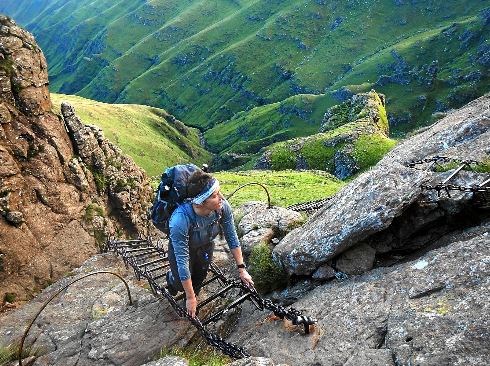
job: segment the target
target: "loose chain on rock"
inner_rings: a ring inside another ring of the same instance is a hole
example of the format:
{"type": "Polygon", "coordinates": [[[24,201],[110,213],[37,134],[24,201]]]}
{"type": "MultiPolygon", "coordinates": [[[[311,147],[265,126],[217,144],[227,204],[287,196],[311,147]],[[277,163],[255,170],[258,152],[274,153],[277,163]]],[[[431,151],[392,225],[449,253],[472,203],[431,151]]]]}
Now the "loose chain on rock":
{"type": "Polygon", "coordinates": [[[475,160],[469,159],[465,160],[453,158],[445,157],[447,156],[433,156],[435,157],[420,159],[422,160],[414,160],[409,162],[405,164],[407,167],[414,168],[418,165],[426,164],[431,163],[456,163],[462,165],[476,165],[481,164],[481,163],[475,160]]]}
{"type": "Polygon", "coordinates": [[[478,161],[470,159],[464,160],[446,157],[444,156],[435,156],[431,158],[427,158],[415,161],[411,161],[405,164],[407,166],[411,168],[416,168],[416,166],[431,163],[439,164],[440,162],[447,163],[457,163],[459,166],[451,175],[442,182],[434,185],[421,185],[422,190],[435,190],[440,198],[441,192],[445,192],[451,198],[450,191],[455,191],[477,193],[483,193],[485,194],[490,193],[490,188],[488,185],[490,182],[490,178],[478,185],[468,186],[456,185],[447,183],[453,178],[466,166],[477,165],[482,165],[482,163],[478,161]]]}

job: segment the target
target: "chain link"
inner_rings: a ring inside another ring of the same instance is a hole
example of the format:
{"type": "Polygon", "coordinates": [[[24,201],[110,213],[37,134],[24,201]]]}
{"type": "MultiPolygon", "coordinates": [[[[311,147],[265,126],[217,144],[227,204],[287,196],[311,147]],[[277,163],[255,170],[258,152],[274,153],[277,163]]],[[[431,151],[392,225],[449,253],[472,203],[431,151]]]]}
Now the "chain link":
{"type": "MultiPolygon", "coordinates": [[[[458,169],[444,182],[433,185],[421,185],[421,189],[426,190],[435,190],[440,198],[441,192],[445,192],[450,198],[450,191],[468,192],[475,193],[490,193],[490,187],[485,187],[485,185],[488,181],[480,185],[466,186],[445,183],[449,180],[456,174],[458,173],[458,169]]],[[[451,158],[444,156],[435,156],[431,158],[427,158],[415,161],[411,161],[405,164],[407,167],[414,168],[419,165],[430,163],[456,163],[460,166],[459,171],[463,166],[478,165],[483,164],[480,162],[475,160],[469,159],[466,160],[451,158]]]]}
{"type": "MultiPolygon", "coordinates": [[[[179,317],[189,320],[196,328],[208,344],[218,349],[224,354],[236,359],[238,359],[250,356],[244,348],[226,341],[218,335],[210,332],[201,322],[198,317],[192,318],[187,312],[185,306],[180,306],[177,301],[169,292],[165,286],[160,286],[154,277],[153,272],[141,267],[133,253],[136,252],[138,257],[144,257],[146,254],[157,255],[163,260],[168,260],[166,251],[157,243],[157,246],[152,245],[151,238],[133,241],[111,240],[107,241],[107,248],[122,256],[124,262],[126,267],[131,266],[138,280],[143,277],[147,280],[153,293],[157,296],[165,298],[173,308],[179,317]],[[132,246],[136,241],[138,245],[132,246]]],[[[268,299],[263,299],[253,287],[246,286],[241,280],[229,279],[223,273],[213,262],[210,269],[217,275],[223,284],[240,290],[240,294],[248,294],[251,301],[260,310],[268,309],[282,319],[286,318],[296,325],[304,325],[306,333],[309,333],[309,326],[316,323],[315,319],[304,315],[299,311],[293,308],[286,309],[268,299]]]]}
{"type": "Polygon", "coordinates": [[[456,163],[462,165],[477,165],[482,163],[475,160],[469,159],[465,160],[453,158],[451,158],[444,156],[435,156],[431,158],[426,158],[419,160],[414,160],[404,164],[406,166],[411,168],[415,168],[418,165],[426,164],[431,163],[456,163]]]}

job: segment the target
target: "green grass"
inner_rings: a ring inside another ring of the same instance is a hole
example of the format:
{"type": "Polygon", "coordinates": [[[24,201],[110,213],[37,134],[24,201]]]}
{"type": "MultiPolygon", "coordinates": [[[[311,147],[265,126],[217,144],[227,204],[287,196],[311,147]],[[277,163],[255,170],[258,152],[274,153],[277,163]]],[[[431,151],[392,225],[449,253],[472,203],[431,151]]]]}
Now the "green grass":
{"type": "MultiPolygon", "coordinates": [[[[5,366],[9,364],[13,361],[17,361],[19,358],[19,346],[15,345],[10,345],[6,346],[0,346],[0,366],[5,366]]],[[[23,347],[22,354],[22,359],[26,358],[30,356],[35,356],[37,357],[43,354],[42,350],[39,348],[33,349],[30,347],[23,347]]]]}
{"type": "MultiPolygon", "coordinates": [[[[220,182],[225,197],[241,185],[252,182],[258,182],[265,185],[270,195],[272,204],[277,206],[284,207],[297,203],[317,200],[331,196],[341,189],[345,183],[324,172],[316,171],[246,171],[242,172],[217,172],[213,174],[220,182]]],[[[263,188],[257,185],[250,185],[240,190],[231,197],[230,203],[234,208],[246,202],[253,201],[258,201],[267,202],[267,195],[263,188]]]]}
{"type": "MultiPolygon", "coordinates": [[[[77,114],[85,124],[93,124],[101,128],[108,139],[119,147],[126,154],[132,157],[136,164],[141,167],[151,176],[160,175],[164,167],[190,161],[199,164],[211,161],[211,155],[199,145],[199,138],[196,130],[187,127],[178,121],[172,122],[171,116],[163,110],[151,107],[136,105],[107,104],[75,96],[51,94],[55,111],[59,114],[61,101],[67,101],[73,105],[77,114]]],[[[105,187],[105,182],[99,179],[98,186],[102,191],[105,187]]]]}
{"type": "MultiPolygon", "coordinates": [[[[490,159],[484,159],[483,161],[476,163],[478,164],[465,165],[463,169],[463,170],[472,171],[479,173],[490,173],[490,159]]],[[[450,163],[439,164],[435,166],[434,170],[437,172],[445,172],[450,170],[457,169],[461,164],[457,162],[448,162],[450,163]]]]}
{"type": "Polygon", "coordinates": [[[210,347],[202,349],[180,348],[174,347],[169,349],[165,347],[160,351],[158,358],[162,358],[168,356],[177,356],[187,360],[190,366],[222,366],[227,365],[233,361],[229,357],[224,355],[218,351],[210,347]]]}
{"type": "Polygon", "coordinates": [[[370,135],[365,135],[360,137],[354,144],[354,151],[353,156],[359,165],[360,169],[363,170],[375,165],[384,155],[396,145],[396,141],[380,134],[374,134],[370,135]]]}

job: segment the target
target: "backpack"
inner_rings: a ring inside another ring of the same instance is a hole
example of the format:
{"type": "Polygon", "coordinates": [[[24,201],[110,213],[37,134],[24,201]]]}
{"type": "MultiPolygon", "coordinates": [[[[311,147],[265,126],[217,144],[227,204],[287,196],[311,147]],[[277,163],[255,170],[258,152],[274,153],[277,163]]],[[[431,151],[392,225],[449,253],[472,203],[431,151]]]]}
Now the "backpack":
{"type": "Polygon", "coordinates": [[[202,169],[193,164],[186,164],[182,165],[177,165],[167,168],[162,175],[158,189],[152,206],[150,215],[152,222],[156,228],[168,235],[169,233],[169,220],[174,210],[187,198],[188,198],[187,187],[190,176],[195,172],[202,169]]]}

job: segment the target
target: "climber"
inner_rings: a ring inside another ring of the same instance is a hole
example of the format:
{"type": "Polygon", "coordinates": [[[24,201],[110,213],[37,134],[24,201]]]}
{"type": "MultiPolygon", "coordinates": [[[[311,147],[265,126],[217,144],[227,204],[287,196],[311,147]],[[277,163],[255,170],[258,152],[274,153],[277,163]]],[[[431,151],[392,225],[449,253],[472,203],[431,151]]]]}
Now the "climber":
{"type": "Polygon", "coordinates": [[[208,173],[198,170],[190,176],[187,187],[188,197],[194,197],[188,199],[176,208],[170,219],[169,226],[170,231],[168,256],[170,264],[170,270],[167,274],[167,288],[172,295],[176,295],[178,291],[184,291],[186,298],[186,306],[188,313],[192,318],[196,316],[197,301],[196,297],[199,293],[203,282],[206,277],[213,255],[214,239],[220,232],[220,225],[223,230],[224,235],[238,268],[239,275],[244,284],[252,287],[254,283],[245,266],[239,241],[235,228],[231,207],[220,191],[219,181],[208,173]]]}

